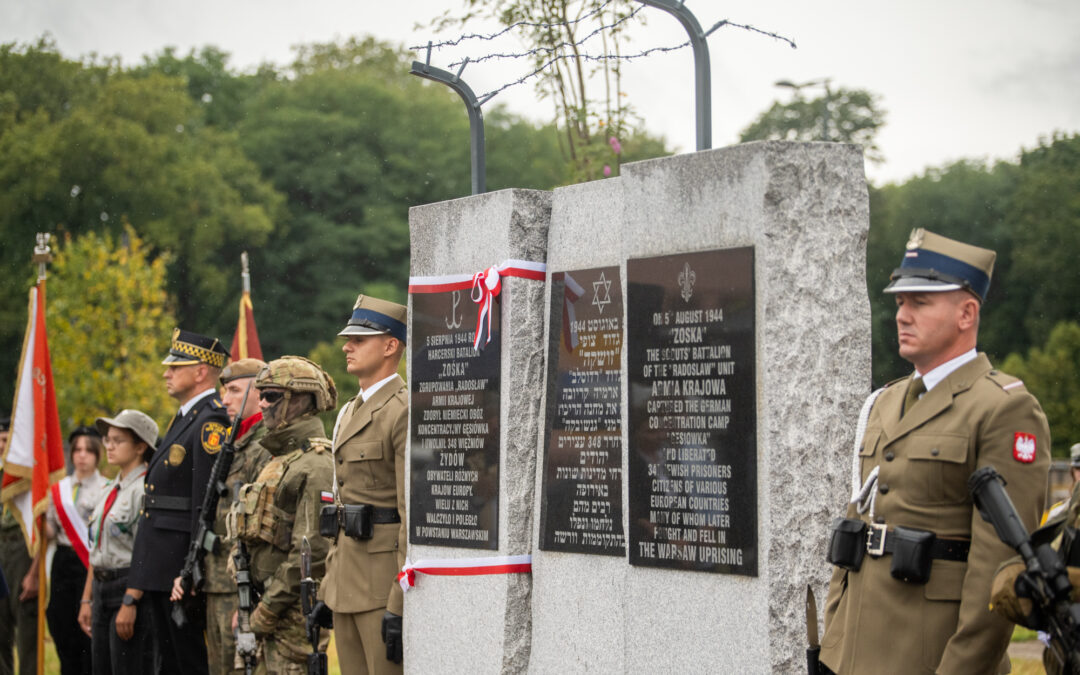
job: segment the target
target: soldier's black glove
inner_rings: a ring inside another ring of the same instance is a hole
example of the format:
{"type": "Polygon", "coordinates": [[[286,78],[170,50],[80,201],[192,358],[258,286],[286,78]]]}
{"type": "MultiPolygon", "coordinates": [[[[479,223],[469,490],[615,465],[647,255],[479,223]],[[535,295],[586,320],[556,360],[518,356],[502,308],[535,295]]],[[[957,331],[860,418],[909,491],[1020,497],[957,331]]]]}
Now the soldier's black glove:
{"type": "Polygon", "coordinates": [[[312,608],[306,620],[307,624],[307,630],[309,635],[313,634],[313,629],[317,626],[328,629],[333,629],[333,611],[322,601],[318,601],[312,608]]]}
{"type": "Polygon", "coordinates": [[[388,660],[399,665],[403,661],[402,616],[386,611],[383,616],[381,630],[382,638],[386,646],[386,656],[388,660]]]}

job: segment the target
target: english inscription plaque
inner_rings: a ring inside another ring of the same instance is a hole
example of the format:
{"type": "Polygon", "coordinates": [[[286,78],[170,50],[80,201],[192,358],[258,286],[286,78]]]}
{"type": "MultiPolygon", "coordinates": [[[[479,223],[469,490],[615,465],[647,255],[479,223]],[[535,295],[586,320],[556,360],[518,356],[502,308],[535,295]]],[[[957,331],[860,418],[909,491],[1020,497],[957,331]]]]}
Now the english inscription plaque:
{"type": "Polygon", "coordinates": [[[629,558],[630,564],[756,576],[758,571],[757,534],[755,326],[754,263],[752,247],[627,260],[629,416],[629,558]]]}
{"type": "Polygon", "coordinates": [[[552,274],[548,363],[545,460],[541,506],[541,549],[546,550],[621,556],[625,555],[622,507],[621,372],[623,302],[618,266],[556,273],[552,274]]]}
{"type": "Polygon", "coordinates": [[[416,293],[412,295],[413,314],[410,442],[411,448],[410,543],[494,549],[498,546],[499,433],[500,309],[498,300],[492,301],[492,340],[478,352],[472,347],[476,316],[467,290],[436,293],[416,293]]]}

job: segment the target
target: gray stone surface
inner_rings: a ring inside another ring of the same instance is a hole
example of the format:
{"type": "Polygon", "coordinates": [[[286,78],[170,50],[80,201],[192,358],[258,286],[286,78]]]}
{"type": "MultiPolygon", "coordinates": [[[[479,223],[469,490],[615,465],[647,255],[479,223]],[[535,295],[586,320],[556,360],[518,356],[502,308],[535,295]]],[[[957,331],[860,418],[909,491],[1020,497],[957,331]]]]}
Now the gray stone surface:
{"type": "MultiPolygon", "coordinates": [[[[416,587],[405,595],[404,629],[407,673],[520,673],[528,668],[531,634],[531,575],[512,575],[457,577],[420,576],[416,587]]],[[[409,556],[413,561],[424,559],[517,555],[531,552],[536,454],[535,439],[543,418],[538,388],[544,377],[544,325],[547,312],[544,283],[507,277],[502,285],[502,388],[499,531],[498,551],[410,545],[409,556]]],[[[521,190],[507,190],[410,209],[411,276],[474,273],[509,258],[545,262],[551,193],[521,190]]]]}
{"type": "MultiPolygon", "coordinates": [[[[530,672],[625,672],[796,673],[804,669],[805,618],[803,608],[806,584],[812,584],[821,606],[830,571],[824,559],[828,525],[845,503],[854,420],[870,385],[870,315],[864,275],[869,206],[860,149],[840,144],[763,142],[625,165],[620,178],[555,190],[547,261],[554,271],[619,263],[625,295],[627,258],[754,245],[757,322],[759,577],[753,578],[630,566],[624,559],[534,551],[530,672]]],[[[534,508],[539,512],[539,470],[534,508]]],[[[533,523],[533,541],[539,541],[538,526],[533,523]]]]}

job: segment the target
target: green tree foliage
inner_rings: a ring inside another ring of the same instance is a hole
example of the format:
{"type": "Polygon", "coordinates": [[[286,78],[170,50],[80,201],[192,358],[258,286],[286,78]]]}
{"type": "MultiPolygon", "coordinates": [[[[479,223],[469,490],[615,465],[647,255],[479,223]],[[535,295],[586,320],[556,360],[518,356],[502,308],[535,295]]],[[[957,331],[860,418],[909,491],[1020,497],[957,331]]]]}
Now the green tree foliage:
{"type": "Polygon", "coordinates": [[[161,363],[175,321],[165,291],[167,256],[151,257],[150,246],[127,225],[119,238],[107,233],[90,232],[75,238],[67,235],[49,270],[47,301],[47,320],[54,377],[62,426],[67,430],[81,424],[91,424],[97,416],[112,416],[125,407],[139,409],[162,423],[174,407],[163,384],[161,363]]]}
{"type": "MultiPolygon", "coordinates": [[[[10,245],[0,248],[0,343],[11,346],[21,339],[21,322],[10,320],[22,312],[18,300],[27,285],[26,260],[36,231],[50,230],[78,235],[88,232],[120,233],[122,222],[133,222],[155,251],[172,251],[167,287],[176,300],[177,319],[186,327],[206,332],[205,316],[216,316],[235,302],[233,276],[222,262],[242,245],[265,243],[282,209],[282,200],[260,176],[257,168],[244,154],[233,132],[206,126],[182,79],[157,73],[135,76],[100,66],[87,66],[62,59],[50,44],[0,49],[4,86],[0,98],[17,106],[0,132],[0,186],[0,228],[10,245]],[[33,82],[45,83],[34,94],[33,82]]],[[[9,350],[0,350],[0,367],[13,373],[14,357],[9,350]]]]}
{"type": "Polygon", "coordinates": [[[1027,389],[1039,399],[1050,423],[1052,446],[1055,456],[1067,457],[1070,446],[1080,441],[1080,339],[1080,324],[1073,322],[1060,322],[1052,329],[1044,346],[1031,348],[1025,357],[1018,353],[1011,354],[1002,365],[1003,370],[1022,379],[1027,389]]]}
{"type": "MultiPolygon", "coordinates": [[[[468,118],[459,98],[445,87],[408,75],[410,55],[370,39],[310,46],[302,50],[286,76],[268,84],[250,100],[238,129],[245,151],[261,168],[264,176],[287,200],[289,213],[266,246],[252,251],[253,297],[261,317],[269,315],[261,308],[272,307],[275,314],[292,320],[260,323],[260,335],[268,354],[309,352],[311,345],[337,334],[360,291],[403,303],[407,284],[409,249],[408,210],[412,206],[464,196],[470,192],[468,118]]],[[[549,189],[565,180],[555,140],[549,133],[495,108],[489,116],[488,173],[491,188],[514,186],[549,189]]],[[[226,322],[219,330],[231,330],[226,322]]]]}
{"type": "Polygon", "coordinates": [[[876,95],[866,90],[842,88],[814,99],[805,99],[800,88],[796,89],[793,100],[788,103],[776,102],[740,133],[740,142],[760,140],[814,141],[826,140],[858,144],[863,147],[867,158],[875,162],[882,162],[883,158],[875,141],[877,133],[884,124],[886,115],[876,95]]]}
{"type": "Polygon", "coordinates": [[[1052,328],[1062,321],[1075,320],[1080,312],[1080,273],[1077,269],[1077,258],[1080,251],[1080,136],[1059,134],[1021,155],[1017,184],[1008,207],[1008,219],[1014,239],[1012,280],[1025,282],[1015,292],[1017,312],[1012,330],[1024,335],[1027,344],[1040,344],[1046,341],[1052,328]]]}

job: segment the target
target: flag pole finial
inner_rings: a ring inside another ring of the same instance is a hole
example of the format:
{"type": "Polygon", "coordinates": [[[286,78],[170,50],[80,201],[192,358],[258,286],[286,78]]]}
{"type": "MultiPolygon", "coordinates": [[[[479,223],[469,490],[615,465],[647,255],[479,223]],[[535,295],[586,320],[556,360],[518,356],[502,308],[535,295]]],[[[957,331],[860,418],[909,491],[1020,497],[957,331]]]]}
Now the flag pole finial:
{"type": "Polygon", "coordinates": [[[38,232],[36,236],[37,245],[35,246],[32,261],[38,264],[38,280],[43,281],[46,277],[46,265],[53,260],[51,249],[49,245],[51,234],[38,232]]]}
{"type": "Polygon", "coordinates": [[[251,289],[248,254],[246,251],[241,253],[242,272],[243,292],[250,293],[251,289]]]}

